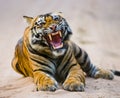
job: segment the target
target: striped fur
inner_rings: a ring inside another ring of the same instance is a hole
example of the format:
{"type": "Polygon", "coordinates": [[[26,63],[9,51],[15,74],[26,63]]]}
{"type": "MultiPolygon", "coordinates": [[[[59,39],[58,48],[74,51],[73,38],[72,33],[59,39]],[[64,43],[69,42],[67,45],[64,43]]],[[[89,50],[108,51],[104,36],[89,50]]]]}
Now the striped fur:
{"type": "Polygon", "coordinates": [[[26,18],[29,25],[26,29],[23,36],[18,42],[15,49],[15,55],[12,61],[12,66],[14,70],[26,77],[28,76],[33,77],[35,83],[37,87],[37,90],[42,90],[47,91],[45,90],[51,91],[55,91],[58,87],[58,82],[60,82],[63,84],[63,88],[66,90],[73,91],[84,91],[85,79],[85,73],[89,76],[95,78],[100,78],[113,79],[113,73],[109,71],[99,68],[98,68],[92,64],[88,55],[85,51],[69,40],[69,38],[72,33],[72,32],[69,26],[66,21],[60,14],[61,13],[50,13],[42,15],[41,15],[34,18],[25,16],[23,17],[26,18]]]}

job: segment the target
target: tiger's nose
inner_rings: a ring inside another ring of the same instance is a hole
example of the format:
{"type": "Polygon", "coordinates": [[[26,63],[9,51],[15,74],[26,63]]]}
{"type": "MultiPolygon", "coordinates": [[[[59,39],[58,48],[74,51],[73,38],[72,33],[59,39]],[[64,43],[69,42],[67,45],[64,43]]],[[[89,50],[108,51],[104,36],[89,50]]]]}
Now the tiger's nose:
{"type": "Polygon", "coordinates": [[[55,30],[56,29],[56,25],[54,25],[50,26],[51,31],[52,30],[55,30]]]}

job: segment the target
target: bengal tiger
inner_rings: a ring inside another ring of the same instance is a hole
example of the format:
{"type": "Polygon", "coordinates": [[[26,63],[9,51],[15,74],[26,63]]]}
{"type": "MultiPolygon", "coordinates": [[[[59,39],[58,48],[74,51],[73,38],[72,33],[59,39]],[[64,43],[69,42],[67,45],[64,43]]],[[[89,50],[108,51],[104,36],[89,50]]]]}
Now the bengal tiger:
{"type": "Polygon", "coordinates": [[[46,13],[48,14],[39,15],[33,18],[34,17],[23,16],[26,20],[29,25],[25,30],[23,37],[19,40],[17,44],[15,49],[15,53],[14,57],[12,61],[12,66],[14,70],[26,77],[30,76],[31,77],[33,78],[34,82],[36,85],[37,90],[48,91],[54,91],[59,88],[59,84],[57,83],[62,83],[63,90],[64,89],[70,91],[84,91],[85,89],[85,73],[89,76],[95,78],[103,78],[112,80],[114,77],[114,72],[100,68],[99,68],[92,63],[88,55],[84,50],[74,43],[74,42],[70,41],[70,36],[72,35],[72,31],[69,26],[66,20],[62,15],[61,13],[46,13]]]}

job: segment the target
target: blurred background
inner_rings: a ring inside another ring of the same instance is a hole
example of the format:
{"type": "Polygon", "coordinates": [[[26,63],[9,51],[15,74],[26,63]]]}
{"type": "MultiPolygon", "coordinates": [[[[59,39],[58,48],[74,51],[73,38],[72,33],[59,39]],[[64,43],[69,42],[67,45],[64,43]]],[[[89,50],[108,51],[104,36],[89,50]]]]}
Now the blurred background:
{"type": "Polygon", "coordinates": [[[0,0],[0,74],[1,72],[0,77],[3,77],[2,79],[0,78],[0,83],[5,82],[4,79],[6,79],[10,76],[12,80],[12,76],[18,74],[14,72],[11,67],[11,61],[13,57],[14,53],[14,49],[18,39],[22,37],[24,30],[27,26],[27,24],[24,20],[22,16],[25,15],[29,16],[33,16],[33,17],[38,15],[50,12],[63,12],[64,16],[67,20],[73,32],[72,40],[76,43],[81,47],[87,51],[91,58],[93,62],[99,66],[102,66],[109,69],[113,68],[114,69],[120,69],[120,65],[119,67],[120,61],[120,0],[0,0]]]}

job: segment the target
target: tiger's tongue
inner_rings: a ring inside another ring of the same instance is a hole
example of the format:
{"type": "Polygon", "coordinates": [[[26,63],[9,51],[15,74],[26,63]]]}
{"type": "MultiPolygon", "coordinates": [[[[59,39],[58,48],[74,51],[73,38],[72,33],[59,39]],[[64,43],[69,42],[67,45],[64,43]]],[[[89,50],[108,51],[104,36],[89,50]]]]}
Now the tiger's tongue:
{"type": "Polygon", "coordinates": [[[57,35],[51,36],[52,37],[52,41],[51,39],[50,43],[53,47],[55,49],[61,48],[62,46],[62,42],[60,37],[58,33],[57,35]]]}
{"type": "Polygon", "coordinates": [[[63,47],[62,39],[61,38],[60,33],[56,32],[55,34],[50,34],[48,37],[49,40],[48,41],[49,44],[52,45],[53,49],[58,49],[63,47]]]}

